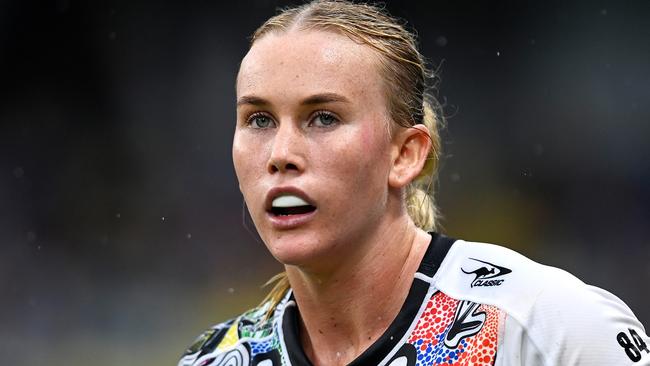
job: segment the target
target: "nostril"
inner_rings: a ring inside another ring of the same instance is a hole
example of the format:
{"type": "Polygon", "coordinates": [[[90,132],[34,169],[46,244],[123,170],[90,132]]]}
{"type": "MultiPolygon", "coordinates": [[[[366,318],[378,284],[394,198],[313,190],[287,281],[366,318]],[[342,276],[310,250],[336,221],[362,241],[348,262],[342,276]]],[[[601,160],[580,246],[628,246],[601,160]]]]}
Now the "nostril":
{"type": "Polygon", "coordinates": [[[269,164],[268,168],[270,173],[274,173],[292,171],[298,171],[299,169],[297,165],[293,163],[272,163],[274,164],[269,164]]]}

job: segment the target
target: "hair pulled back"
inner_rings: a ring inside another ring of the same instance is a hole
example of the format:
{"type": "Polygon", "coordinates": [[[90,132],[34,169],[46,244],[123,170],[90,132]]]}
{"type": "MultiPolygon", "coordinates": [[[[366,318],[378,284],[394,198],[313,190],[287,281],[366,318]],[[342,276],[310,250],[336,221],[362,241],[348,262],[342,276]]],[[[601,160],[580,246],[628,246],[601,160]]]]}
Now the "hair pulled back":
{"type": "MultiPolygon", "coordinates": [[[[391,16],[383,9],[374,5],[337,0],[317,0],[300,6],[281,10],[278,14],[269,19],[254,32],[251,41],[251,46],[259,39],[270,33],[286,32],[292,30],[326,30],[345,35],[357,43],[364,44],[374,49],[379,56],[379,74],[384,80],[389,114],[393,122],[388,128],[391,133],[399,128],[409,128],[417,124],[423,124],[429,129],[432,146],[423,169],[416,179],[410,183],[405,192],[405,202],[408,213],[416,226],[427,231],[436,229],[438,214],[434,199],[434,190],[441,149],[439,129],[442,119],[439,105],[431,95],[429,81],[435,80],[435,75],[427,67],[425,59],[418,49],[416,36],[405,28],[403,22],[391,16]]],[[[268,283],[276,283],[264,302],[270,301],[272,310],[290,286],[285,273],[280,273],[271,279],[268,283]]]]}

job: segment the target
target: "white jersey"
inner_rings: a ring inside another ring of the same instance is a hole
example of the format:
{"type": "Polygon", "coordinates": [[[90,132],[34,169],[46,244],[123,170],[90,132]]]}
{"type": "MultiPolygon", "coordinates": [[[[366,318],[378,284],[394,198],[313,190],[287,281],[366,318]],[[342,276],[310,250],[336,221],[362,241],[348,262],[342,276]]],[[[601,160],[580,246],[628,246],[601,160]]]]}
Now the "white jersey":
{"type": "MultiPolygon", "coordinates": [[[[643,327],[631,311],[620,299],[606,291],[586,284],[567,272],[537,263],[511,250],[495,245],[454,240],[434,233],[429,247],[419,267],[406,300],[398,315],[383,335],[349,365],[423,366],[428,365],[480,365],[509,366],[629,365],[650,366],[650,341],[643,327]]],[[[311,365],[300,345],[297,307],[290,290],[269,319],[265,317],[267,306],[254,309],[233,320],[217,325],[206,332],[188,349],[180,361],[179,366],[311,365]]]]}

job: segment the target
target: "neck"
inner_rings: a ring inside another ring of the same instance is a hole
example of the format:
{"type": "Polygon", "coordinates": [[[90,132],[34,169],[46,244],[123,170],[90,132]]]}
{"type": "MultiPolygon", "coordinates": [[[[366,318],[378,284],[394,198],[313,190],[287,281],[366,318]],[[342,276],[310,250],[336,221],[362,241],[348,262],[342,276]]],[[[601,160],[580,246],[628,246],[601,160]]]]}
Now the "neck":
{"type": "Polygon", "coordinates": [[[360,254],[351,253],[340,260],[335,269],[325,272],[314,273],[295,266],[287,266],[287,273],[300,311],[301,323],[301,341],[305,352],[315,366],[324,365],[345,365],[352,361],[381,336],[398,313],[408,294],[415,273],[430,241],[429,235],[408,221],[406,225],[387,225],[362,243],[347,243],[354,248],[359,248],[360,254]]]}

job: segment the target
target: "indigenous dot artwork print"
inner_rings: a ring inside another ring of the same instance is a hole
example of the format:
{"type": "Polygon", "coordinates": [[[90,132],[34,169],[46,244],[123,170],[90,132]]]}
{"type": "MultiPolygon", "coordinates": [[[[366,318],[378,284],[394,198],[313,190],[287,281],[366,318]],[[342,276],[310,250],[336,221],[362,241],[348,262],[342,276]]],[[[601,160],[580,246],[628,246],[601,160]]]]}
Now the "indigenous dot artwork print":
{"type": "Polygon", "coordinates": [[[500,321],[504,318],[497,307],[456,300],[441,292],[437,292],[429,301],[409,339],[407,342],[415,346],[417,354],[417,365],[473,365],[482,366],[493,365],[496,359],[497,338],[500,321]]]}

